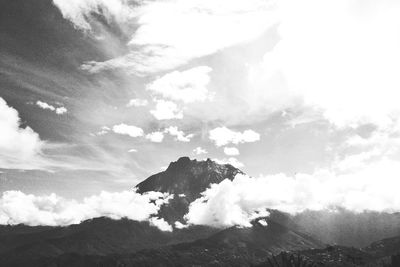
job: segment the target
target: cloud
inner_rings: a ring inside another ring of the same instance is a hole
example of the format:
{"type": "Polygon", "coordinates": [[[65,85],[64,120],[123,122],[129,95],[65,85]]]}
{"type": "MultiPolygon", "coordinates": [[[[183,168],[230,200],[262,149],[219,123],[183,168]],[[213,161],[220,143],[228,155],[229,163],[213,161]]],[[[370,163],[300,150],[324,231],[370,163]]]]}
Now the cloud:
{"type": "Polygon", "coordinates": [[[149,219],[150,225],[154,226],[158,228],[162,231],[167,231],[172,232],[173,229],[171,225],[169,225],[163,218],[159,218],[153,217],[149,219]]]}
{"type": "Polygon", "coordinates": [[[325,118],[338,127],[356,126],[365,123],[373,123],[384,129],[394,118],[398,117],[400,109],[395,99],[399,98],[400,77],[397,73],[400,69],[400,36],[397,34],[400,28],[400,20],[398,16],[400,9],[399,3],[394,1],[348,1],[344,0],[332,1],[322,1],[308,0],[299,2],[292,0],[284,0],[279,2],[277,11],[279,23],[278,30],[280,40],[274,48],[265,54],[262,65],[263,71],[251,74],[252,78],[260,82],[258,91],[267,93],[266,87],[272,90],[276,87],[276,77],[283,77],[279,86],[280,91],[275,98],[287,103],[298,97],[302,98],[305,105],[320,108],[325,118]]]}
{"type": "Polygon", "coordinates": [[[175,227],[175,228],[179,229],[183,229],[189,227],[189,225],[182,224],[181,222],[177,221],[174,223],[175,227]]]}
{"type": "Polygon", "coordinates": [[[231,143],[235,144],[251,142],[255,142],[260,140],[260,135],[254,131],[252,130],[246,130],[243,132],[236,132],[225,127],[218,127],[214,129],[209,131],[209,139],[213,141],[216,145],[217,146],[223,146],[228,144],[231,143]]]}
{"type": "Polygon", "coordinates": [[[236,156],[240,154],[239,150],[237,148],[233,147],[225,147],[224,149],[224,153],[229,156],[236,156]]]}
{"type": "Polygon", "coordinates": [[[129,153],[133,153],[138,152],[138,150],[133,148],[128,150],[129,153]]]}
{"type": "Polygon", "coordinates": [[[68,110],[64,107],[57,107],[55,111],[56,111],[56,114],[60,115],[66,113],[67,113],[68,110]]]}
{"type": "Polygon", "coordinates": [[[126,1],[118,0],[111,1],[101,0],[90,0],[76,1],[54,0],[55,5],[60,9],[64,17],[70,20],[79,28],[86,30],[92,29],[91,25],[96,23],[95,14],[104,14],[107,19],[116,21],[121,28],[128,28],[126,32],[134,32],[128,44],[129,52],[125,55],[102,62],[91,61],[85,63],[82,67],[91,72],[98,72],[105,69],[121,68],[140,75],[171,69],[186,63],[193,59],[212,54],[224,48],[252,40],[260,36],[274,21],[271,10],[274,1],[254,0],[243,1],[239,0],[207,0],[203,1],[193,0],[147,1],[135,6],[126,1]]]}
{"type": "Polygon", "coordinates": [[[113,19],[120,23],[126,22],[132,18],[132,14],[133,10],[131,6],[126,1],[122,0],[82,0],[78,1],[58,0],[53,0],[54,5],[59,8],[64,18],[70,20],[77,28],[85,30],[91,30],[92,28],[91,24],[94,18],[93,16],[94,14],[103,15],[109,20],[113,19]]]}
{"type": "Polygon", "coordinates": [[[59,107],[54,107],[53,105],[49,105],[48,103],[41,101],[38,100],[36,103],[36,105],[43,109],[47,109],[55,112],[56,114],[61,115],[65,113],[67,113],[67,109],[64,107],[63,106],[59,107]]]}
{"type": "Polygon", "coordinates": [[[151,140],[149,141],[154,142],[159,143],[163,141],[164,137],[164,136],[163,132],[152,132],[154,133],[150,133],[146,135],[146,139],[151,140]]]}
{"type": "Polygon", "coordinates": [[[145,99],[140,99],[134,98],[136,99],[131,99],[127,105],[127,107],[133,107],[131,106],[138,107],[146,106],[148,105],[148,101],[145,99]]]}
{"type": "Polygon", "coordinates": [[[167,133],[171,135],[172,136],[174,136],[177,141],[184,142],[190,142],[191,138],[195,135],[191,134],[185,135],[186,134],[182,131],[178,130],[178,127],[174,126],[171,126],[165,129],[165,133],[167,133]]]}
{"type": "Polygon", "coordinates": [[[237,175],[233,181],[227,179],[219,184],[215,184],[202,193],[202,197],[191,203],[189,211],[186,217],[189,224],[203,224],[224,227],[235,225],[250,226],[250,220],[265,214],[265,209],[277,209],[285,212],[294,213],[301,212],[305,210],[334,210],[338,208],[344,208],[354,212],[373,211],[394,213],[400,211],[400,197],[397,190],[399,184],[400,162],[386,158],[384,159],[366,163],[362,168],[356,168],[346,172],[327,170],[318,170],[311,174],[298,173],[294,176],[288,176],[284,174],[271,175],[255,178],[243,175],[237,175]]]}
{"type": "Polygon", "coordinates": [[[197,147],[192,151],[197,155],[206,154],[208,153],[206,149],[204,149],[201,147],[197,147]]]}
{"type": "Polygon", "coordinates": [[[237,168],[241,168],[244,167],[244,164],[237,159],[233,157],[228,157],[230,158],[216,159],[218,158],[212,159],[216,162],[220,164],[229,164],[237,168]]]}
{"type": "Polygon", "coordinates": [[[4,99],[0,97],[0,127],[1,131],[0,138],[0,168],[14,168],[33,167],[34,163],[39,155],[40,155],[45,143],[40,139],[39,135],[28,126],[22,129],[20,118],[17,110],[7,105],[4,99]]]}
{"type": "Polygon", "coordinates": [[[106,126],[102,126],[100,131],[99,131],[95,134],[99,136],[107,134],[111,130],[110,128],[106,126]]]}
{"type": "Polygon", "coordinates": [[[127,135],[131,137],[139,137],[144,135],[142,134],[144,134],[142,129],[136,126],[129,125],[122,123],[123,124],[115,125],[114,125],[112,129],[114,133],[125,135],[127,135]]]}
{"type": "Polygon", "coordinates": [[[157,79],[151,83],[146,86],[146,89],[157,95],[173,100],[177,101],[181,101],[185,103],[190,103],[198,101],[204,101],[208,99],[212,99],[213,95],[208,92],[207,86],[210,81],[209,73],[212,69],[206,66],[200,66],[184,71],[174,71],[163,76],[157,79]]]}
{"type": "Polygon", "coordinates": [[[183,119],[183,113],[174,102],[163,100],[156,100],[156,104],[155,109],[151,110],[150,111],[151,114],[158,120],[183,119]]]}
{"type": "Polygon", "coordinates": [[[19,191],[5,191],[0,199],[0,224],[24,224],[32,226],[40,225],[61,226],[80,223],[85,220],[103,216],[115,219],[127,218],[133,220],[142,221],[149,220],[154,225],[158,227],[162,230],[167,230],[161,221],[157,219],[151,219],[151,216],[156,214],[162,205],[166,204],[172,196],[158,192],[152,192],[141,194],[131,191],[125,191],[116,193],[102,192],[98,195],[91,196],[84,199],[80,202],[73,200],[68,200],[60,197],[55,194],[41,196],[37,196],[30,194],[25,194],[19,191]]]}

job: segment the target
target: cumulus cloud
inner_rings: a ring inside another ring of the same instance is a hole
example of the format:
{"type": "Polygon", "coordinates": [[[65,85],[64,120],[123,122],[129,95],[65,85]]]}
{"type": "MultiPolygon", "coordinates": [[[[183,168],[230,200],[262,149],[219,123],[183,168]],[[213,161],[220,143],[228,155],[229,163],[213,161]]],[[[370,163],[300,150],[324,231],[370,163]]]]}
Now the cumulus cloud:
{"type": "Polygon", "coordinates": [[[185,224],[180,223],[182,222],[177,221],[174,223],[175,227],[175,228],[179,229],[183,229],[189,227],[189,225],[185,224]]]}
{"type": "Polygon", "coordinates": [[[212,69],[206,66],[200,66],[184,71],[174,71],[163,76],[157,79],[151,83],[146,86],[146,89],[159,96],[173,100],[178,101],[182,101],[185,103],[191,103],[197,101],[204,101],[212,98],[212,94],[208,92],[207,86],[210,81],[209,73],[212,69]]]}
{"type": "Polygon", "coordinates": [[[36,157],[41,153],[44,143],[40,138],[38,134],[29,127],[22,128],[20,118],[17,110],[7,105],[6,101],[0,97],[0,127],[1,131],[0,138],[0,168],[19,168],[24,166],[26,167],[34,163],[36,157]]]}
{"type": "Polygon", "coordinates": [[[348,1],[344,0],[332,1],[324,1],[308,0],[299,2],[294,0],[283,0],[278,3],[277,15],[279,23],[278,30],[280,40],[274,48],[265,54],[262,65],[263,71],[258,73],[253,68],[251,78],[260,82],[258,92],[267,92],[266,88],[273,90],[276,86],[274,77],[279,76],[283,79],[274,98],[286,103],[292,101],[294,97],[301,97],[306,105],[313,106],[321,109],[325,118],[339,127],[350,126],[354,127],[363,123],[373,123],[385,128],[399,113],[399,107],[395,99],[399,98],[400,77],[397,73],[400,69],[400,36],[397,34],[400,28],[400,20],[398,16],[400,9],[399,3],[394,1],[348,1]]]}
{"type": "Polygon", "coordinates": [[[183,119],[183,114],[182,110],[178,107],[176,103],[170,101],[162,100],[156,100],[156,105],[154,109],[150,110],[150,113],[158,120],[183,119]]]}
{"type": "Polygon", "coordinates": [[[246,130],[242,132],[237,132],[229,129],[225,127],[218,127],[214,129],[209,131],[209,139],[213,141],[216,145],[217,146],[223,146],[228,144],[231,143],[235,144],[251,142],[255,142],[260,140],[260,134],[259,134],[252,130],[246,130]]]}
{"type": "Polygon", "coordinates": [[[91,196],[86,198],[81,202],[65,199],[53,194],[41,196],[37,196],[30,194],[25,194],[19,191],[7,191],[2,194],[0,201],[0,224],[24,224],[33,226],[38,225],[63,226],[65,225],[76,224],[88,219],[105,216],[114,219],[126,218],[139,221],[150,220],[150,223],[164,231],[170,231],[162,220],[150,218],[157,213],[161,206],[167,203],[171,197],[170,195],[158,192],[152,192],[141,194],[131,191],[125,191],[116,193],[102,192],[98,195],[91,196]]]}
{"type": "Polygon", "coordinates": [[[229,156],[236,156],[240,154],[239,150],[235,147],[224,147],[224,153],[229,156]]]}
{"type": "Polygon", "coordinates": [[[171,225],[168,224],[163,218],[153,217],[149,219],[150,225],[154,226],[158,228],[162,231],[167,231],[172,232],[173,229],[171,225]]]}
{"type": "Polygon", "coordinates": [[[132,32],[137,27],[128,44],[129,52],[125,55],[103,62],[90,61],[82,66],[91,72],[97,72],[105,69],[122,68],[126,69],[137,74],[147,74],[170,69],[186,63],[190,60],[214,53],[224,48],[255,39],[271,26],[274,20],[271,11],[272,1],[256,0],[208,0],[202,1],[194,0],[148,1],[143,2],[139,5],[131,5],[129,1],[117,0],[108,1],[104,0],[92,0],[76,1],[54,0],[55,5],[60,9],[64,17],[70,20],[78,27],[85,30],[91,29],[92,22],[94,18],[93,14],[104,14],[109,20],[114,19],[123,28],[129,28],[128,32],[132,32]]]}
{"type": "Polygon", "coordinates": [[[57,115],[58,114],[60,115],[66,113],[67,113],[67,109],[64,107],[57,107],[55,111],[57,115]]]}
{"type": "Polygon", "coordinates": [[[65,113],[67,113],[68,110],[64,107],[63,106],[59,107],[56,107],[45,102],[37,100],[36,105],[42,109],[47,109],[55,112],[56,114],[61,115],[65,113]]]}
{"type": "Polygon", "coordinates": [[[201,147],[197,147],[192,151],[197,155],[206,154],[208,153],[207,150],[201,147]]]}
{"type": "Polygon", "coordinates": [[[400,212],[400,197],[397,191],[399,183],[398,178],[400,174],[400,162],[386,158],[384,159],[364,164],[363,168],[359,168],[346,172],[327,170],[319,170],[312,174],[304,174],[300,173],[293,176],[282,174],[271,175],[255,178],[243,175],[237,175],[233,182],[227,179],[219,184],[214,184],[209,189],[202,193],[202,197],[192,202],[186,218],[189,223],[196,224],[205,224],[223,227],[235,225],[250,226],[250,221],[255,218],[268,215],[265,209],[276,209],[291,213],[301,212],[305,210],[334,210],[338,208],[344,208],[356,212],[368,211],[391,212],[400,212]]]}
{"type": "Polygon", "coordinates": [[[131,106],[138,107],[146,106],[148,105],[148,101],[146,99],[142,99],[134,98],[136,99],[131,99],[127,105],[127,107],[133,107],[131,106]]]}
{"type": "Polygon", "coordinates": [[[191,134],[185,135],[186,134],[182,131],[177,129],[179,128],[175,126],[171,126],[165,129],[165,133],[167,133],[171,135],[172,136],[174,136],[177,141],[184,142],[190,142],[191,138],[195,135],[191,134]]]}
{"type": "Polygon", "coordinates": [[[143,136],[144,133],[142,129],[136,126],[130,125],[129,125],[122,123],[123,124],[115,125],[114,125],[112,129],[114,133],[120,134],[123,135],[127,135],[131,137],[138,137],[143,136]]]}
{"type": "Polygon", "coordinates": [[[164,137],[164,133],[162,132],[152,132],[154,133],[150,133],[146,135],[146,139],[151,140],[149,141],[154,142],[159,143],[163,141],[164,137]]]}

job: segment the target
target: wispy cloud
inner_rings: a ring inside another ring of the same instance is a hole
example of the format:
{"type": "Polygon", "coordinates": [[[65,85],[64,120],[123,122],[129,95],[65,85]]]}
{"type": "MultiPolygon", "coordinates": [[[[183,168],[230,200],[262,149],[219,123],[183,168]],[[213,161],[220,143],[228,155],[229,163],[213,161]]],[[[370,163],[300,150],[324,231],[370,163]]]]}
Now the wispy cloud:
{"type": "Polygon", "coordinates": [[[148,101],[146,99],[142,99],[134,98],[135,99],[131,99],[127,105],[127,107],[132,107],[132,106],[136,107],[140,107],[147,106],[148,105],[148,101]]]}
{"type": "Polygon", "coordinates": [[[190,0],[158,1],[147,1],[138,6],[122,0],[107,1],[101,0],[88,0],[76,2],[61,0],[54,0],[55,5],[61,10],[64,17],[73,22],[76,27],[86,30],[92,30],[91,23],[96,18],[91,14],[101,14],[117,22],[123,28],[127,28],[134,20],[138,26],[136,30],[132,35],[128,45],[130,51],[125,55],[102,62],[91,61],[84,64],[83,68],[91,72],[98,72],[105,69],[121,68],[137,74],[147,74],[170,69],[185,64],[193,59],[214,53],[224,48],[251,40],[261,35],[273,22],[271,11],[272,1],[252,0],[245,1],[235,0],[208,0],[204,1],[190,0]]]}
{"type": "Polygon", "coordinates": [[[178,71],[174,71],[163,76],[157,79],[146,86],[147,90],[159,96],[173,100],[177,101],[181,101],[185,103],[191,103],[197,101],[204,101],[207,99],[212,99],[212,94],[208,92],[207,86],[210,81],[209,73],[212,69],[206,66],[200,66],[182,72],[178,71]]]}

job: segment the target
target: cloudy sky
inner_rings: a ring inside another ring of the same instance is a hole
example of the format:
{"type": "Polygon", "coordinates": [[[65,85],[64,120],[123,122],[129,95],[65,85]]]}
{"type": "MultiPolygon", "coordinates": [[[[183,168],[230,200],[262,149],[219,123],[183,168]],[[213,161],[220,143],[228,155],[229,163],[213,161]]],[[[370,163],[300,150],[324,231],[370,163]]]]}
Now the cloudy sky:
{"type": "MultiPolygon", "coordinates": [[[[361,211],[368,198],[377,210],[400,210],[400,200],[391,189],[400,177],[400,123],[399,119],[400,61],[400,2],[393,0],[179,0],[40,0],[34,1],[10,0],[0,2],[0,193],[15,191],[36,195],[56,195],[77,200],[104,191],[118,192],[132,188],[136,183],[161,170],[182,155],[200,159],[209,158],[235,165],[253,177],[270,177],[269,182],[243,179],[208,192],[217,202],[219,192],[233,189],[237,183],[245,195],[261,186],[293,190],[309,188],[307,198],[260,200],[292,212],[300,207],[281,203],[304,203],[308,207],[325,207],[345,200],[346,206],[361,211]],[[312,193],[330,187],[325,203],[315,202],[323,196],[312,193]],[[384,181],[388,187],[377,187],[384,181]]],[[[204,218],[190,218],[195,222],[204,218]]]]}

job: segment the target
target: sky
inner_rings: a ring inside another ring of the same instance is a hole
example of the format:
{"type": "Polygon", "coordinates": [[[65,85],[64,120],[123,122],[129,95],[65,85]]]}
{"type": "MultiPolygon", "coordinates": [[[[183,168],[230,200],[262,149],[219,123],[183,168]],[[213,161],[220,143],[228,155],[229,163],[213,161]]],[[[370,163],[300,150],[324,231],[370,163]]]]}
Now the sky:
{"type": "MultiPolygon", "coordinates": [[[[260,186],[296,191],[312,187],[302,207],[294,205],[300,199],[262,199],[250,203],[261,207],[267,203],[292,212],[306,207],[326,208],[339,202],[354,210],[363,210],[367,202],[377,210],[395,211],[400,208],[400,201],[392,190],[400,177],[400,129],[398,100],[400,95],[400,2],[393,0],[201,0],[72,0],[39,0],[34,3],[21,0],[0,2],[0,193],[18,192],[34,196],[54,194],[58,197],[79,200],[102,192],[122,192],[130,189],[150,175],[164,170],[169,163],[184,155],[201,160],[207,158],[236,166],[252,177],[271,178],[268,182],[247,181],[248,188],[242,185],[245,178],[227,186],[232,189],[239,185],[243,191],[233,190],[234,194],[245,195],[260,186]],[[324,203],[316,201],[322,197],[313,193],[321,188],[331,188],[324,203]],[[386,188],[376,187],[386,180],[386,188]]],[[[246,224],[248,217],[238,219],[222,214],[225,224],[246,224]]],[[[208,191],[208,197],[218,202],[219,193],[229,189],[208,191]]],[[[191,222],[208,221],[205,217],[195,218],[188,213],[191,222]]],[[[199,211],[208,207],[194,207],[199,211]]],[[[238,207],[242,216],[244,207],[238,207]]]]}

